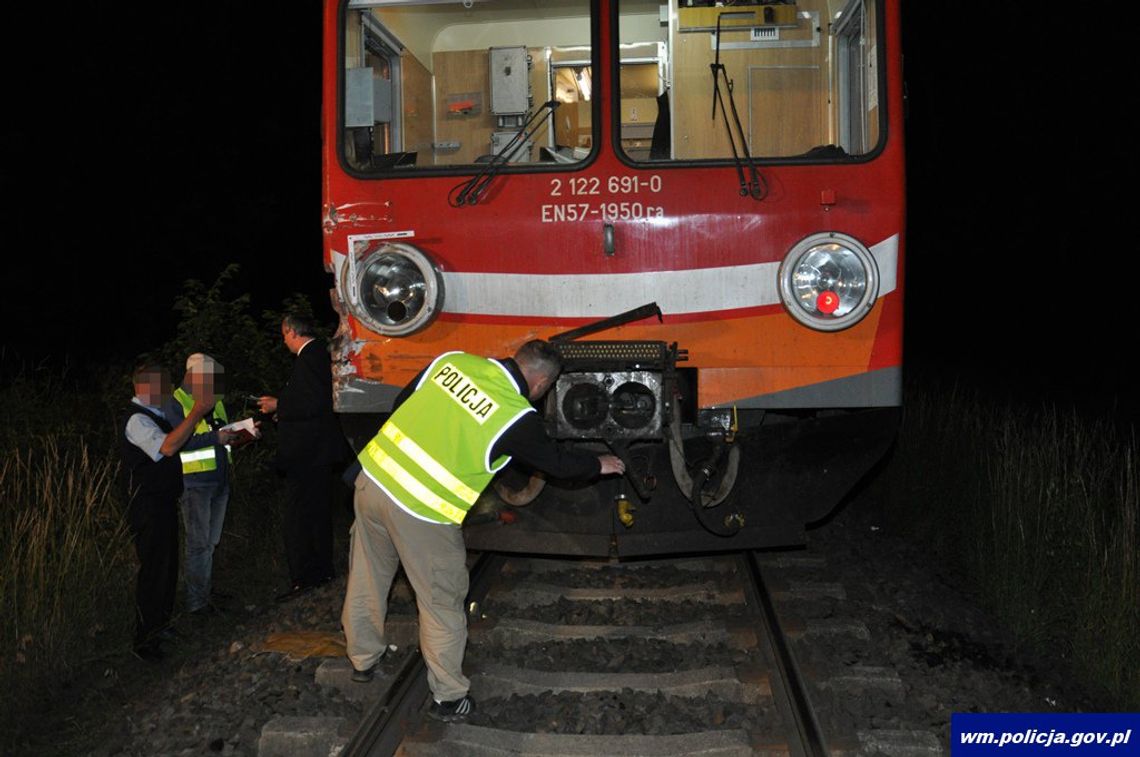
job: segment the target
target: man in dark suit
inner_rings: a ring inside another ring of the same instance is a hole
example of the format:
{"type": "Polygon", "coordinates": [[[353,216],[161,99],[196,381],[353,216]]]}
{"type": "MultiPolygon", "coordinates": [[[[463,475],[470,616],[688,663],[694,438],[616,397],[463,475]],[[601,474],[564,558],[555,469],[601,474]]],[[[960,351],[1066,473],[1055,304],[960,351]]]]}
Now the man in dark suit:
{"type": "Polygon", "coordinates": [[[262,396],[259,401],[261,412],[274,416],[278,427],[277,466],[289,483],[290,495],[284,513],[284,538],[291,582],[289,590],[279,596],[277,601],[287,601],[330,581],[334,574],[332,558],[333,541],[331,512],[332,476],[335,467],[345,461],[347,445],[332,409],[331,362],[327,344],[316,336],[315,325],[309,318],[287,315],[280,326],[286,347],[297,356],[289,381],[278,397],[262,396]]]}

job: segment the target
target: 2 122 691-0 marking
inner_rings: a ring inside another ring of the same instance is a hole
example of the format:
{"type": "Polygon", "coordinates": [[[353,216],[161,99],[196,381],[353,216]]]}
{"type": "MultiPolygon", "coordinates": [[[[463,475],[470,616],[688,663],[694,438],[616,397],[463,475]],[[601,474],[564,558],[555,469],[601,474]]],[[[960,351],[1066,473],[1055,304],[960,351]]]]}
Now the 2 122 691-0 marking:
{"type": "MultiPolygon", "coordinates": [[[[586,202],[542,204],[539,217],[543,223],[573,222],[598,219],[607,222],[621,220],[632,220],[664,217],[664,207],[634,201],[612,201],[600,203],[586,202]]],[[[586,177],[554,178],[550,180],[550,197],[562,197],[564,192],[572,196],[585,197],[601,195],[604,189],[611,195],[627,195],[643,193],[659,193],[663,187],[662,176],[654,174],[649,176],[628,175],[603,177],[586,177]]]]}
{"type": "Polygon", "coordinates": [[[603,186],[612,195],[637,194],[643,192],[658,193],[662,191],[663,183],[661,176],[654,174],[646,177],[634,175],[610,176],[605,178],[599,177],[572,177],[568,179],[554,178],[550,180],[550,197],[562,197],[564,190],[568,195],[579,196],[598,195],[602,193],[603,186]]]}

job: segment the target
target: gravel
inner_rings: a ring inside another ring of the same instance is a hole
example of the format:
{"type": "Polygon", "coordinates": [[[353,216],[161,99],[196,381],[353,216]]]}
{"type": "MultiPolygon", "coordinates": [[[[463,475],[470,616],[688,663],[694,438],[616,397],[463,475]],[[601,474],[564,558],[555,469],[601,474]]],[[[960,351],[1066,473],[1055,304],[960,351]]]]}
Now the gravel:
{"type": "Polygon", "coordinates": [[[764,715],[764,709],[722,700],[715,697],[683,698],[625,690],[620,692],[581,694],[547,692],[542,694],[492,699],[479,702],[470,720],[470,724],[524,732],[602,735],[635,734],[669,735],[720,729],[751,729],[764,715]]]}
{"type": "Polygon", "coordinates": [[[692,570],[665,565],[641,566],[632,564],[628,567],[611,568],[607,566],[596,570],[561,570],[511,573],[512,576],[570,588],[608,588],[616,585],[626,588],[656,588],[666,586],[681,586],[720,582],[724,574],[708,571],[692,570]]]}
{"type": "MultiPolygon", "coordinates": [[[[851,506],[811,534],[808,554],[825,557],[827,566],[772,570],[788,581],[841,582],[848,598],[781,601],[781,612],[816,620],[860,620],[870,632],[870,641],[842,635],[804,637],[794,645],[803,665],[814,677],[813,693],[830,734],[879,729],[917,729],[935,734],[945,746],[952,711],[1069,711],[1090,708],[1078,692],[1067,690],[1054,660],[1026,661],[986,615],[921,550],[882,528],[872,505],[851,506]],[[849,679],[869,669],[891,673],[896,684],[883,686],[820,685],[818,681],[849,679]]],[[[254,755],[262,725],[277,715],[318,715],[358,720],[363,706],[313,683],[320,657],[294,661],[279,653],[260,651],[268,634],[292,631],[338,631],[343,578],[286,605],[245,606],[204,622],[178,621],[183,637],[173,658],[153,666],[128,656],[76,665],[77,679],[61,687],[57,705],[29,730],[24,753],[109,755],[196,754],[254,755]]],[[[765,706],[735,704],[710,697],[685,698],[626,691],[608,694],[549,693],[479,701],[472,723],[515,730],[591,734],[672,734],[712,728],[751,727],[770,719],[765,706]]],[[[541,670],[652,672],[749,663],[756,653],[643,639],[616,639],[605,641],[561,641],[508,650],[490,645],[470,649],[470,663],[505,662],[541,670]]],[[[527,608],[497,606],[491,599],[483,612],[565,625],[633,625],[658,627],[744,612],[743,608],[709,606],[696,602],[558,602],[527,608]]],[[[710,579],[710,573],[677,570],[653,577],[654,571],[624,571],[622,582],[690,584],[710,579]]],[[[546,583],[589,582],[590,586],[612,586],[613,575],[577,571],[559,577],[550,571],[533,577],[546,583]]],[[[409,591],[402,586],[393,598],[393,612],[414,613],[409,591]]],[[[385,673],[397,669],[401,656],[389,655],[380,663],[385,673]]]]}
{"type": "Polygon", "coordinates": [[[469,646],[467,659],[476,664],[511,662],[537,671],[646,673],[644,672],[672,672],[710,667],[746,664],[759,654],[730,648],[726,645],[676,644],[657,639],[618,638],[588,640],[578,639],[562,642],[536,644],[509,648],[497,644],[485,643],[469,646]]]}
{"type": "Polygon", "coordinates": [[[660,628],[681,623],[743,615],[746,609],[742,606],[722,606],[690,601],[676,602],[619,601],[613,600],[591,601],[577,601],[561,598],[555,602],[523,608],[519,608],[490,599],[483,605],[483,613],[487,618],[508,617],[561,625],[603,625],[644,626],[652,628],[660,628]]]}

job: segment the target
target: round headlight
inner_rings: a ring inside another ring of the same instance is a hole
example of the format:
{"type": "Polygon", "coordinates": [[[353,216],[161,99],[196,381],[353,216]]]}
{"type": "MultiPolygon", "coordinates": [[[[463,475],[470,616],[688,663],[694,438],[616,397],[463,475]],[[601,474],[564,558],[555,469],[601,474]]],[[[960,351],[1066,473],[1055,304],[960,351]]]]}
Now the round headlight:
{"type": "Polygon", "coordinates": [[[801,323],[816,330],[833,331],[845,329],[859,322],[876,302],[879,286],[879,274],[876,262],[866,247],[852,237],[837,233],[823,233],[806,238],[794,246],[782,263],[778,274],[781,298],[790,315],[801,323]]]}
{"type": "Polygon", "coordinates": [[[399,243],[385,245],[362,261],[357,268],[357,302],[353,303],[353,312],[372,329],[378,333],[390,336],[404,336],[414,333],[429,324],[443,305],[443,283],[440,274],[427,256],[411,245],[399,243]]]}

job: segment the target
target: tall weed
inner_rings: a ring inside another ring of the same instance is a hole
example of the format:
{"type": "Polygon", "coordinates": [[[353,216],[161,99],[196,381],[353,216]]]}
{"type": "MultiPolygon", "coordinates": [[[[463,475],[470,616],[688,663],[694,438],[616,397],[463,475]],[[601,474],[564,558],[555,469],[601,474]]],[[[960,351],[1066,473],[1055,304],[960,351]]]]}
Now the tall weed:
{"type": "Polygon", "coordinates": [[[93,453],[84,440],[75,435],[49,434],[26,439],[20,447],[7,446],[0,461],[0,644],[0,711],[13,716],[32,703],[27,698],[46,671],[65,672],[121,646],[133,622],[131,592],[134,559],[116,487],[117,460],[106,454],[93,453]]]}
{"type": "Polygon", "coordinates": [[[925,385],[908,392],[907,413],[894,456],[878,486],[886,486],[891,515],[920,538],[929,539],[937,555],[969,577],[976,591],[1022,646],[1067,668],[1105,707],[1140,708],[1140,606],[1137,585],[1138,444],[1134,437],[1122,435],[1113,423],[1050,407],[1024,408],[995,403],[957,387],[925,385]]]}

